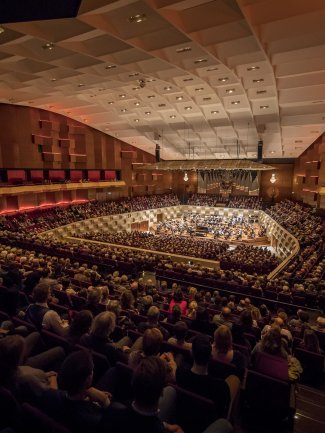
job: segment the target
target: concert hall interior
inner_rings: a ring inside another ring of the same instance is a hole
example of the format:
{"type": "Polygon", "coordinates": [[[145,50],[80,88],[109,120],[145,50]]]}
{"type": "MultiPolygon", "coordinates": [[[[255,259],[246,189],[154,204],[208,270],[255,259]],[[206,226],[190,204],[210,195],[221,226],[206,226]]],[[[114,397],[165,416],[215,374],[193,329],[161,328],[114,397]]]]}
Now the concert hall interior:
{"type": "Polygon", "coordinates": [[[130,433],[299,433],[324,431],[325,419],[325,253],[325,1],[317,0],[13,0],[0,3],[0,433],[130,433]]]}

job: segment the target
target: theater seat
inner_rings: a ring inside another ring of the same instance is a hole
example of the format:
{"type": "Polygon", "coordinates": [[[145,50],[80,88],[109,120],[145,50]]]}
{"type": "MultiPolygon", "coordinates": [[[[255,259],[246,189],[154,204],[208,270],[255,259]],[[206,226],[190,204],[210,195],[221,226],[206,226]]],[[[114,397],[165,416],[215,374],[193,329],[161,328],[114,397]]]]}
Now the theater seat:
{"type": "Polygon", "coordinates": [[[175,412],[176,414],[176,423],[180,425],[186,433],[202,433],[216,418],[216,409],[213,401],[186,390],[176,385],[172,385],[176,389],[177,395],[175,412]]]}
{"type": "Polygon", "coordinates": [[[279,429],[279,423],[284,420],[289,419],[291,423],[295,412],[295,402],[294,393],[290,383],[281,380],[275,379],[255,371],[248,370],[244,395],[244,406],[243,415],[246,422],[251,423],[255,426],[260,422],[263,425],[275,424],[279,429]]]}
{"type": "Polygon", "coordinates": [[[25,403],[22,406],[23,412],[24,432],[29,433],[33,432],[60,433],[72,433],[67,428],[50,417],[35,407],[29,404],[25,403]]]}
{"type": "Polygon", "coordinates": [[[10,391],[5,388],[1,386],[0,389],[0,414],[1,412],[0,421],[0,430],[4,429],[8,427],[16,427],[20,419],[21,415],[21,408],[19,404],[16,399],[10,391]]]}
{"type": "Polygon", "coordinates": [[[315,386],[317,385],[319,386],[323,383],[324,377],[324,355],[316,353],[300,348],[296,348],[294,353],[296,358],[299,360],[303,369],[303,372],[301,376],[301,381],[315,386]]]}

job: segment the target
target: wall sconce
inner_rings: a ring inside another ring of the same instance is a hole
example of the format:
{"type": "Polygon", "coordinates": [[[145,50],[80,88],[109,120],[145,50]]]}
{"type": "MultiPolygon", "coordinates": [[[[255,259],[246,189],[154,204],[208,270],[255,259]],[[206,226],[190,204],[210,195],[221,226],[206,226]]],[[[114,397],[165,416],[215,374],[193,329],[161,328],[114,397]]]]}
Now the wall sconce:
{"type": "Polygon", "coordinates": [[[270,181],[273,185],[277,180],[275,174],[276,173],[272,173],[270,180],[270,181]]]}
{"type": "Polygon", "coordinates": [[[188,175],[186,171],[185,173],[184,176],[184,181],[187,182],[189,178],[188,179],[188,175]]]}

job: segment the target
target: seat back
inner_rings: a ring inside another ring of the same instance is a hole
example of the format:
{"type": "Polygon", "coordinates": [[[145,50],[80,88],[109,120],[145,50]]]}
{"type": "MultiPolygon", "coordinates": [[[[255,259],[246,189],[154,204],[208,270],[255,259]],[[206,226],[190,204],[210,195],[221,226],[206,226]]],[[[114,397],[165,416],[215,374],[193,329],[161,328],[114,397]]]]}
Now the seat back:
{"type": "Polygon", "coordinates": [[[116,400],[122,402],[128,402],[132,401],[133,392],[132,391],[132,385],[133,369],[126,364],[119,362],[116,363],[117,377],[117,384],[115,396],[116,400]]]}
{"type": "Polygon", "coordinates": [[[25,326],[30,333],[33,332],[37,331],[37,328],[31,323],[27,321],[23,320],[18,317],[14,316],[13,318],[12,316],[12,320],[15,326],[25,326]]]}
{"type": "Polygon", "coordinates": [[[253,421],[258,419],[263,421],[265,423],[282,420],[293,413],[294,409],[291,404],[291,394],[290,383],[276,379],[275,379],[255,371],[248,370],[247,374],[245,392],[245,408],[244,413],[247,417],[252,416],[253,421]]]}
{"type": "Polygon", "coordinates": [[[82,350],[90,352],[92,356],[94,365],[94,372],[93,383],[96,383],[107,371],[111,366],[106,356],[98,352],[91,350],[88,348],[84,346],[77,344],[76,344],[73,349],[76,350],[82,350]]]}
{"type": "Polygon", "coordinates": [[[67,307],[69,307],[71,306],[68,294],[64,291],[56,289],[52,289],[52,292],[53,296],[59,300],[60,305],[67,307]]]}
{"type": "Polygon", "coordinates": [[[161,353],[166,352],[171,352],[175,355],[182,355],[185,362],[192,362],[192,357],[191,352],[190,350],[174,344],[169,343],[165,341],[163,341],[160,347],[160,351],[161,353]]]}
{"type": "Polygon", "coordinates": [[[0,428],[1,430],[7,427],[15,427],[18,420],[19,420],[20,416],[21,409],[19,404],[16,400],[12,393],[4,387],[0,387],[0,405],[1,409],[0,424],[0,428]]]}
{"type": "Polygon", "coordinates": [[[238,370],[234,364],[224,362],[211,359],[209,362],[208,368],[209,370],[209,374],[220,379],[224,379],[231,375],[234,375],[239,376],[239,374],[238,370]]]}
{"type": "Polygon", "coordinates": [[[47,348],[52,348],[57,346],[62,347],[65,351],[67,355],[71,349],[71,346],[68,340],[65,338],[47,330],[42,330],[41,333],[42,338],[44,343],[47,348]]]}
{"type": "Polygon", "coordinates": [[[300,361],[303,371],[301,378],[302,381],[308,383],[315,385],[320,385],[324,378],[324,355],[316,353],[300,348],[295,348],[295,357],[300,361]]]}
{"type": "Polygon", "coordinates": [[[78,311],[82,310],[85,304],[86,304],[86,300],[83,298],[79,296],[75,295],[70,295],[70,301],[72,305],[73,308],[78,311]]]}
{"type": "Polygon", "coordinates": [[[270,355],[264,352],[257,352],[255,360],[255,370],[260,373],[267,376],[284,381],[288,381],[288,362],[284,359],[277,356],[270,355]]]}
{"type": "Polygon", "coordinates": [[[129,329],[127,332],[127,334],[132,341],[135,342],[139,337],[143,337],[143,333],[140,332],[135,330],[129,329]]]}
{"type": "Polygon", "coordinates": [[[200,433],[206,429],[216,418],[216,409],[213,401],[179,387],[180,386],[173,385],[177,392],[176,409],[175,407],[176,419],[176,423],[182,426],[183,430],[187,433],[200,433]]]}
{"type": "Polygon", "coordinates": [[[58,433],[71,433],[67,428],[50,417],[35,407],[29,404],[25,403],[22,405],[23,413],[23,420],[25,428],[24,431],[29,432],[35,432],[58,433]]]}

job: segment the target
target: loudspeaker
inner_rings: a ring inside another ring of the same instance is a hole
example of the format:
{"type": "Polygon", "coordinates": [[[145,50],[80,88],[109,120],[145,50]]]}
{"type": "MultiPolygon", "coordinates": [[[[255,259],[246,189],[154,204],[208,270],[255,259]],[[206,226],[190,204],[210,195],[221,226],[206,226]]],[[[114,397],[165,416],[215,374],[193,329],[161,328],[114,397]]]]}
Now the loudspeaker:
{"type": "Polygon", "coordinates": [[[257,153],[257,161],[260,163],[264,162],[263,161],[263,140],[259,140],[258,142],[257,153]]]}
{"type": "Polygon", "coordinates": [[[156,144],[155,154],[156,160],[156,162],[160,162],[160,145],[158,144],[156,144]]]}

